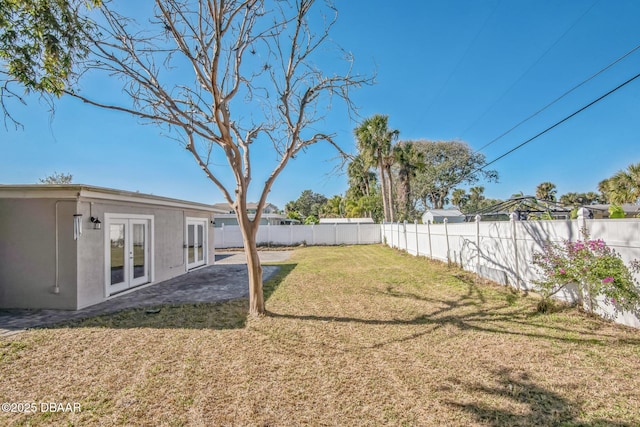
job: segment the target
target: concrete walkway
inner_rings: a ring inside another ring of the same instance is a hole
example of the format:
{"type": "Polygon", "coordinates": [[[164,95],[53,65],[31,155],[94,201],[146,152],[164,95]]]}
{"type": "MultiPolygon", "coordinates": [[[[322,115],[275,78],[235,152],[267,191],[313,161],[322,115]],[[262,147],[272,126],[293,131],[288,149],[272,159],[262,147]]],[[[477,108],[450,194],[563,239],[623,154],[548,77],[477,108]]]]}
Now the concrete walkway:
{"type": "MultiPolygon", "coordinates": [[[[181,304],[225,301],[248,296],[248,278],[246,268],[246,259],[243,252],[216,252],[216,263],[166,281],[132,291],[112,298],[104,302],[77,311],[59,310],[0,310],[0,337],[10,335],[29,328],[50,325],[67,321],[81,319],[132,308],[156,306],[166,304],[181,304]]],[[[291,251],[268,251],[260,253],[261,262],[285,262],[291,255],[291,251]]],[[[263,266],[263,280],[267,280],[279,270],[278,266],[263,266]]]]}

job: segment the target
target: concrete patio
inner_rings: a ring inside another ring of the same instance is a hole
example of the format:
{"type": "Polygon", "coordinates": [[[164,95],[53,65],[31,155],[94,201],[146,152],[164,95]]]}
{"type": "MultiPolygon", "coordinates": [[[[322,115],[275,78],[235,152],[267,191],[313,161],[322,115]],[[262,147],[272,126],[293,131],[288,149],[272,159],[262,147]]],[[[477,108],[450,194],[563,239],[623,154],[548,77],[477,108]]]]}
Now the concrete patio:
{"type": "MultiPolygon", "coordinates": [[[[0,310],[0,336],[7,336],[29,328],[50,325],[67,321],[81,319],[132,308],[151,307],[167,304],[181,304],[219,302],[248,296],[248,278],[246,268],[246,259],[243,252],[216,252],[216,263],[187,273],[172,279],[152,285],[136,289],[116,296],[104,302],[77,311],[55,310],[0,310]]],[[[265,251],[260,253],[261,262],[285,262],[291,255],[291,251],[265,251]]],[[[263,265],[263,280],[267,280],[278,271],[279,267],[263,265]]]]}

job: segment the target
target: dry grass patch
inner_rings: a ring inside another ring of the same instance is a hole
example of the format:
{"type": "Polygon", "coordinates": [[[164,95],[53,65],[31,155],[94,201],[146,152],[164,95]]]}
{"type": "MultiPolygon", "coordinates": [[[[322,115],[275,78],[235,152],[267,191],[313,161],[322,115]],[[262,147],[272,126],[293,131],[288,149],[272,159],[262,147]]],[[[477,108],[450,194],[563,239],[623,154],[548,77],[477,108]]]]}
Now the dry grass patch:
{"type": "Polygon", "coordinates": [[[0,400],[18,402],[81,402],[81,414],[0,414],[0,424],[31,425],[227,425],[268,426],[315,425],[538,425],[625,426],[640,425],[640,378],[640,331],[609,324],[570,308],[548,315],[535,314],[536,299],[516,294],[503,287],[476,282],[473,275],[376,245],[345,247],[314,247],[299,249],[267,287],[269,316],[246,320],[246,301],[163,308],[156,314],[133,310],[51,329],[29,331],[0,341],[0,400]]]}

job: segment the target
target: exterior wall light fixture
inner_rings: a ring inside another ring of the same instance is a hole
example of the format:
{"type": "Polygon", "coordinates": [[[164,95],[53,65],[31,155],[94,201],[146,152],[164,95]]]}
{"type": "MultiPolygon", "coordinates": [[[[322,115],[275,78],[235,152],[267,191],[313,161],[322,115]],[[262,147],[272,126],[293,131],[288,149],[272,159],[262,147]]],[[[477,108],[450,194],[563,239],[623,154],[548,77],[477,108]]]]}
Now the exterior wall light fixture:
{"type": "Polygon", "coordinates": [[[96,230],[100,230],[101,228],[101,224],[102,224],[98,217],[93,217],[93,215],[90,219],[91,223],[93,224],[93,228],[96,230]]]}

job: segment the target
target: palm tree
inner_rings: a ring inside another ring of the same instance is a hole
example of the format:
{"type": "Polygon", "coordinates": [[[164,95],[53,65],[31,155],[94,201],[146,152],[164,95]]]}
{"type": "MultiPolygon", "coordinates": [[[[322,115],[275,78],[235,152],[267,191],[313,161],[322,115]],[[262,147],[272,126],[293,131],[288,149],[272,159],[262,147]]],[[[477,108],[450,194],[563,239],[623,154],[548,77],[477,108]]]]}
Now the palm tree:
{"type": "Polygon", "coordinates": [[[322,217],[332,218],[345,216],[344,207],[345,202],[342,196],[338,195],[335,195],[325,203],[321,210],[322,217]]]}
{"type": "Polygon", "coordinates": [[[598,184],[598,191],[600,192],[605,203],[609,203],[610,199],[610,189],[609,191],[610,183],[610,178],[602,180],[598,184]]]}
{"type": "Polygon", "coordinates": [[[424,167],[423,155],[415,149],[412,142],[408,141],[404,142],[400,142],[393,148],[394,157],[397,165],[397,169],[399,192],[399,204],[402,208],[401,216],[406,220],[414,216],[411,207],[411,181],[416,175],[419,170],[424,167]]]}
{"type": "Polygon", "coordinates": [[[397,138],[399,131],[388,129],[388,116],[378,114],[366,119],[361,125],[355,129],[355,134],[359,150],[368,165],[378,168],[380,173],[384,216],[385,221],[393,221],[393,198],[389,196],[392,192],[389,180],[390,174],[392,147],[392,141],[397,138]]]}
{"type": "Polygon", "coordinates": [[[537,186],[536,191],[536,198],[541,200],[554,201],[556,200],[556,195],[557,191],[556,189],[556,185],[551,182],[543,182],[537,186]]]}
{"type": "Polygon", "coordinates": [[[469,197],[464,189],[455,189],[452,193],[451,203],[459,209],[462,209],[462,206],[468,201],[469,197]]]}
{"type": "Polygon", "coordinates": [[[482,186],[476,186],[470,188],[470,192],[469,199],[472,202],[477,203],[483,200],[484,199],[484,195],[483,195],[485,188],[482,186]]]}
{"type": "Polygon", "coordinates": [[[570,192],[563,195],[559,198],[560,203],[566,205],[578,206],[582,206],[589,205],[595,203],[606,203],[603,197],[598,194],[594,192],[580,193],[570,192]]]}
{"type": "Polygon", "coordinates": [[[394,195],[393,176],[391,171],[391,167],[395,164],[396,159],[394,154],[393,147],[392,147],[389,153],[383,157],[382,166],[384,170],[384,173],[387,179],[386,187],[387,193],[386,195],[387,199],[387,203],[389,211],[389,218],[391,222],[395,222],[396,203],[394,195]]]}
{"type": "Polygon", "coordinates": [[[629,165],[627,169],[628,170],[620,171],[612,177],[608,179],[606,185],[610,202],[619,204],[626,203],[637,203],[640,198],[640,163],[629,165]]]}
{"type": "Polygon", "coordinates": [[[350,187],[356,191],[355,197],[370,196],[371,194],[371,188],[376,182],[376,175],[371,171],[369,166],[362,155],[357,154],[347,166],[347,173],[350,187]]]}

